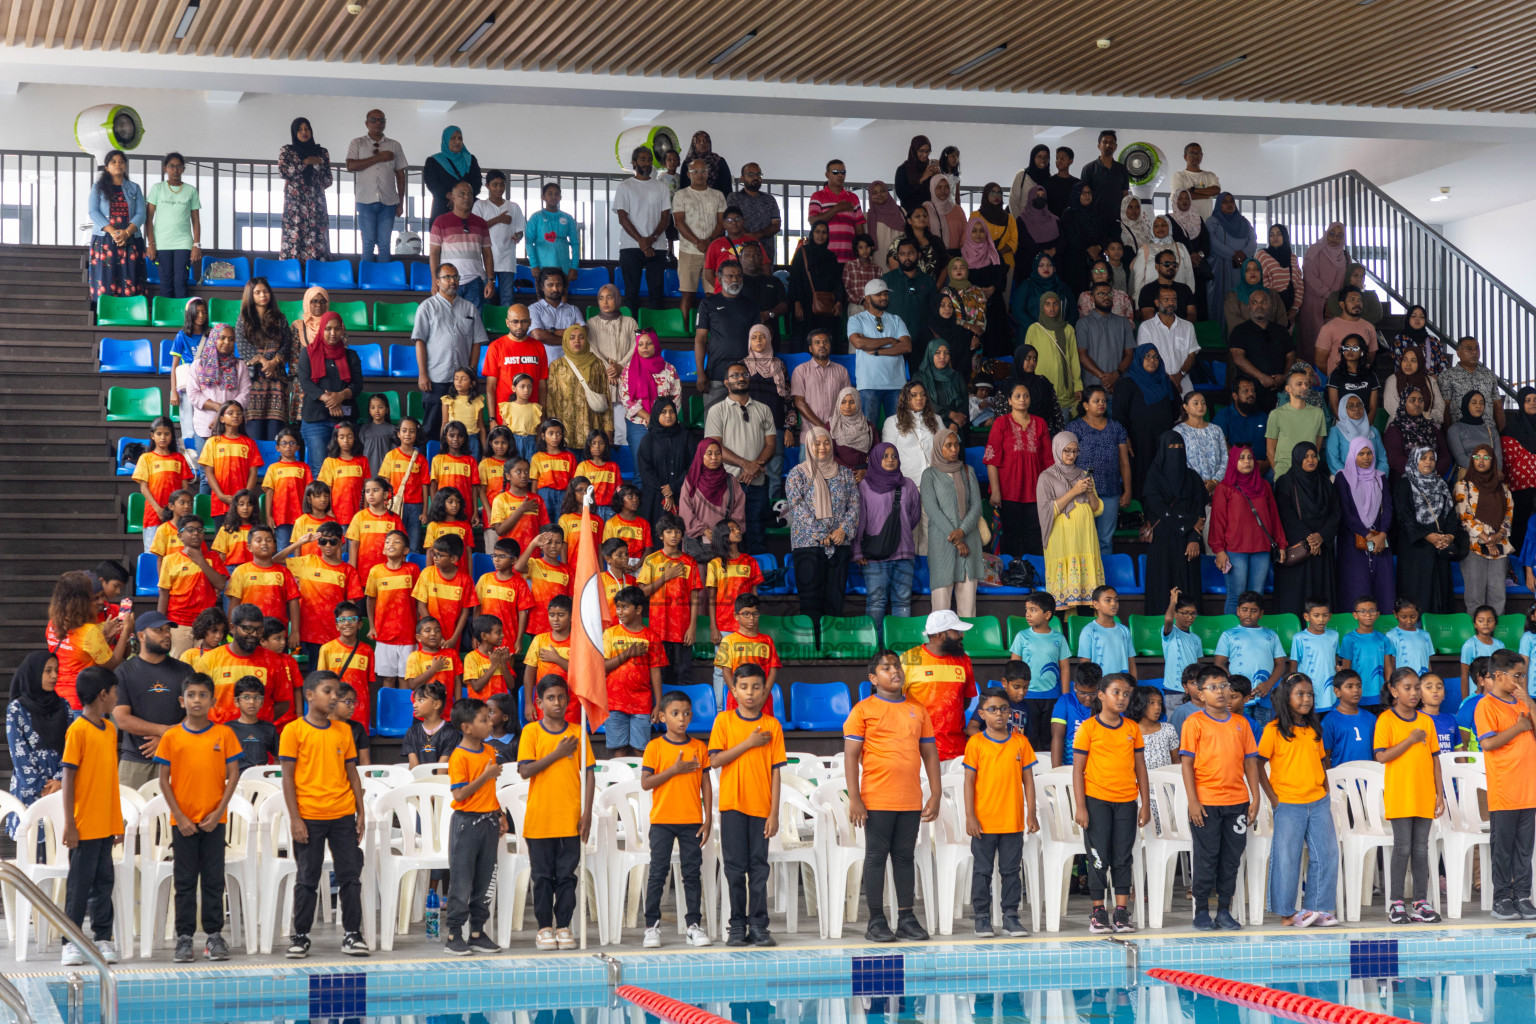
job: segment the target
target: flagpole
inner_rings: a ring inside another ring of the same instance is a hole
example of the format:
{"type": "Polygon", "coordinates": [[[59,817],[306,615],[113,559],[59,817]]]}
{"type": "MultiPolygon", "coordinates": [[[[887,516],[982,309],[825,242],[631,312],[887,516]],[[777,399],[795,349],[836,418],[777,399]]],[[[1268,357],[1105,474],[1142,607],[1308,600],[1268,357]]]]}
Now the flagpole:
{"type": "MultiPolygon", "coordinates": [[[[579,949],[587,950],[586,885],[586,872],[587,840],[580,839],[578,878],[579,949]]],[[[579,702],[581,707],[579,767],[582,786],[580,793],[581,807],[585,808],[585,787],[592,782],[591,775],[586,766],[589,748],[587,710],[584,702],[579,702]]]]}

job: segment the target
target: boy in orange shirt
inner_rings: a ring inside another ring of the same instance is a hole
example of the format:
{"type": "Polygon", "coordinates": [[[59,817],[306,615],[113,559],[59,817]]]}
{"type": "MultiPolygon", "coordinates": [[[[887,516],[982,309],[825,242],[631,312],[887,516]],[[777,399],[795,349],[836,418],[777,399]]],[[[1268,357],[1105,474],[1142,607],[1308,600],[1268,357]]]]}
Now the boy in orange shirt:
{"type": "Polygon", "coordinates": [[[698,947],[711,946],[710,936],[700,923],[702,850],[710,836],[712,798],[707,745],[687,733],[693,717],[691,699],[680,690],[663,693],[658,708],[667,732],[647,743],[641,770],[641,788],[652,795],[648,841],[652,853],[646,892],[644,948],[661,947],[660,906],[664,886],[671,873],[672,849],[675,841],[679,852],[686,907],[687,945],[698,947]]]}
{"type": "Polygon", "coordinates": [[[181,548],[163,557],[159,565],[157,610],[175,623],[172,632],[172,657],[178,657],[195,643],[191,628],[201,611],[218,603],[219,595],[226,589],[229,573],[219,555],[207,546],[203,521],[197,515],[187,515],[176,522],[181,548]]]}
{"type": "Polygon", "coordinates": [[[781,663],[772,636],[758,632],[761,615],[759,596],[749,593],[738,596],[735,601],[736,629],[722,637],[716,646],[714,675],[719,705],[728,710],[735,708],[734,695],[727,686],[727,681],[734,677],[735,668],[747,662],[756,663],[765,671],[769,690],[769,697],[764,709],[765,713],[777,717],[772,698],[772,689],[781,663]]]}
{"type": "Polygon", "coordinates": [[[483,702],[495,694],[511,692],[512,677],[507,667],[514,653],[503,644],[504,633],[500,620],[488,614],[480,614],[471,619],[470,631],[474,646],[463,658],[463,696],[483,702]]]}
{"type": "Polygon", "coordinates": [[[501,622],[504,642],[515,651],[525,633],[534,598],[526,582],[515,570],[517,550],[513,542],[499,539],[492,548],[493,572],[481,575],[475,582],[475,590],[481,614],[493,616],[501,622]]]}
{"type": "Polygon", "coordinates": [[[351,713],[367,733],[370,717],[372,685],[376,678],[376,662],[373,649],[360,638],[362,608],[354,600],[343,600],[335,604],[333,615],[337,637],[319,646],[309,664],[312,670],[335,672],[343,684],[351,686],[357,695],[351,713]]]}
{"type": "MultiPolygon", "coordinates": [[[[550,674],[563,679],[567,678],[571,631],[572,599],[565,594],[552,598],[546,611],[549,624],[549,630],[533,636],[523,658],[525,669],[523,692],[525,722],[533,722],[538,717],[535,696],[537,682],[550,674]]],[[[579,708],[568,702],[568,714],[576,716],[567,720],[579,722],[579,708]]]]}
{"type": "Polygon", "coordinates": [[[182,681],[179,701],[185,712],[185,719],[162,734],[153,759],[159,766],[159,784],[175,829],[170,834],[174,865],[175,963],[193,962],[193,941],[196,930],[199,881],[201,886],[202,921],[206,939],[203,958],[213,961],[228,960],[230,951],[222,935],[227,808],[237,789],[243,747],[228,725],[211,723],[208,718],[215,696],[212,678],[195,672],[182,681]]]}
{"type": "Polygon", "coordinates": [[[416,607],[412,593],[420,573],[419,567],[406,560],[409,538],[403,530],[393,529],[385,538],[383,544],[384,561],[374,566],[367,574],[365,589],[367,613],[370,624],[368,638],[376,643],[377,671],[381,685],[397,688],[406,674],[406,663],[414,649],[417,618],[416,607]]]}
{"type": "Polygon", "coordinates": [[[609,715],[605,726],[606,742],[613,756],[642,756],[649,743],[652,723],[658,718],[661,693],[661,669],[666,663],[666,655],[652,630],[646,627],[642,616],[647,603],[644,591],[631,585],[619,591],[615,598],[617,623],[603,631],[603,650],[609,715]]]}
{"type": "Polygon", "coordinates": [[[437,682],[444,687],[444,703],[441,710],[445,717],[451,714],[452,705],[462,682],[462,662],[457,652],[444,644],[441,625],[433,617],[423,617],[417,621],[416,632],[418,647],[407,659],[404,677],[406,687],[414,691],[427,682],[437,682]]]}
{"type": "Polygon", "coordinates": [[[606,622],[616,620],[615,599],[620,591],[636,583],[636,578],[629,570],[629,556],[626,543],[618,538],[609,538],[601,543],[599,553],[605,567],[599,578],[606,622]]]}
{"type": "Polygon", "coordinates": [[[515,564],[515,571],[524,574],[534,599],[526,629],[534,635],[550,630],[548,611],[551,601],[558,596],[568,596],[572,583],[572,569],[565,561],[566,546],[563,534],[557,524],[546,524],[521,554],[515,564]]]}
{"type": "Polygon", "coordinates": [[[769,840],[777,833],[781,770],[786,761],[782,728],[777,720],[762,713],[769,693],[763,669],[750,663],[738,667],[731,682],[738,708],[716,716],[706,751],[712,766],[720,770],[719,795],[721,856],[730,898],[730,915],[727,946],[776,946],[768,928],[767,890],[769,840]]]}
{"type": "Polygon", "coordinates": [[[1011,938],[1028,934],[1018,917],[1021,898],[1020,873],[1025,832],[1039,831],[1032,769],[1038,759],[1025,734],[1010,727],[1011,700],[1003,688],[990,688],[981,695],[978,711],[984,727],[969,738],[964,756],[966,829],[973,854],[972,897],[975,931],[979,937],[992,937],[992,865],[996,863],[1002,879],[1001,893],[1002,933],[1011,938]]]}
{"type": "Polygon", "coordinates": [[[594,789],[594,757],[589,743],[582,758],[580,726],[566,720],[569,695],[565,679],[545,675],[538,681],[540,719],[522,731],[517,750],[518,776],[530,781],[523,836],[529,854],[533,906],[538,928],[534,946],[539,950],[574,949],[578,944],[568,925],[576,906],[577,873],[581,847],[589,835],[594,789]]]}
{"type": "Polygon", "coordinates": [[[287,547],[297,518],[305,511],[304,492],[314,479],[309,464],[298,459],[299,441],[297,433],[290,427],[285,427],[277,434],[276,445],[281,458],[267,467],[260,486],[267,497],[267,524],[277,532],[277,547],[287,547]]]}
{"type": "Polygon", "coordinates": [[[1501,920],[1536,919],[1536,906],[1531,902],[1533,827],[1536,821],[1536,706],[1525,691],[1524,659],[1514,651],[1502,648],[1489,657],[1489,690],[1475,709],[1476,731],[1485,759],[1491,832],[1490,849],[1494,887],[1493,917],[1501,920]]]}
{"type": "Polygon", "coordinates": [[[866,855],[863,869],[870,916],[865,936],[869,941],[926,940],[930,935],[914,915],[915,849],[921,823],[936,819],[942,795],[939,760],[931,721],[922,704],[904,695],[904,674],[899,655],[884,649],[872,657],[867,670],[873,693],[854,707],[844,724],[844,766],[851,824],[865,829],[866,855]],[[894,933],[888,923],[884,906],[886,860],[891,862],[898,915],[894,933]],[[918,768],[927,773],[930,797],[923,801],[918,768]]]}
{"type": "Polygon", "coordinates": [[[1088,886],[1093,903],[1089,932],[1134,932],[1127,905],[1133,874],[1132,865],[1138,830],[1150,820],[1149,786],[1144,755],[1144,742],[1139,726],[1123,717],[1135,689],[1135,680],[1126,673],[1103,674],[1097,690],[1097,713],[1079,726],[1074,738],[1073,783],[1076,796],[1075,820],[1084,833],[1088,870],[1088,886]],[[1116,905],[1112,920],[1103,903],[1112,892],[1116,905]]]}
{"type": "Polygon", "coordinates": [[[693,645],[696,639],[696,619],[698,599],[703,582],[696,562],[681,550],[685,529],[679,516],[668,513],[657,517],[656,529],[663,547],[644,558],[637,576],[637,583],[650,599],[650,625],[664,645],[668,668],[663,674],[663,689],[692,683],[693,645]]]}
{"type": "Polygon", "coordinates": [[[1249,825],[1257,815],[1260,789],[1253,732],[1246,718],[1232,715],[1228,709],[1230,686],[1226,670],[1212,664],[1201,668],[1199,688],[1204,710],[1191,715],[1182,726],[1180,745],[1183,780],[1188,799],[1193,845],[1192,887],[1195,911],[1193,926],[1200,930],[1242,928],[1229,911],[1249,825]],[[1217,913],[1214,925],[1209,910],[1209,898],[1214,888],[1217,898],[1217,913]]]}
{"type": "Polygon", "coordinates": [[[462,539],[455,535],[449,534],[436,538],[429,553],[429,565],[421,574],[411,593],[416,602],[418,618],[430,617],[437,619],[445,633],[445,647],[456,651],[460,648],[471,609],[478,607],[479,601],[469,575],[457,565],[464,552],[462,539]]]}
{"type": "Polygon", "coordinates": [[[482,700],[471,698],[460,701],[454,708],[452,724],[462,738],[449,754],[449,775],[453,812],[450,825],[449,878],[444,952],[453,955],[500,953],[501,949],[484,931],[490,912],[490,894],[496,866],[500,837],[506,833],[506,820],[494,790],[501,768],[494,747],[486,741],[491,733],[491,711],[482,700]],[[470,931],[467,940],[462,933],[466,922],[470,931]]]}
{"type": "MultiPolygon", "coordinates": [[[[112,848],[122,840],[124,831],[118,774],[117,730],[107,716],[116,702],[116,678],[112,671],[96,665],[81,670],[76,681],[76,693],[81,706],[81,716],[69,725],[65,735],[62,763],[63,845],[70,850],[64,912],[76,925],[82,925],[89,910],[94,942],[109,964],[117,963],[120,957],[111,937],[114,920],[113,892],[115,877],[112,848]]],[[[83,952],[67,941],[63,946],[61,966],[80,966],[85,962],[83,952]]]]}
{"type": "Polygon", "coordinates": [[[327,522],[301,538],[307,543],[316,544],[319,554],[288,557],[286,564],[298,587],[300,612],[298,619],[300,643],[310,665],[314,665],[321,646],[337,637],[338,631],[334,624],[335,609],[343,602],[359,602],[363,601],[365,579],[355,568],[344,560],[344,530],[338,523],[327,522]]]}
{"type": "Polygon", "coordinates": [[[252,604],[261,609],[264,616],[279,619],[289,628],[289,649],[297,651],[301,609],[298,585],[287,567],[274,561],[276,550],[276,532],[269,526],[259,525],[252,528],[246,539],[252,559],[235,567],[224,590],[231,607],[240,603],[252,604]]]}

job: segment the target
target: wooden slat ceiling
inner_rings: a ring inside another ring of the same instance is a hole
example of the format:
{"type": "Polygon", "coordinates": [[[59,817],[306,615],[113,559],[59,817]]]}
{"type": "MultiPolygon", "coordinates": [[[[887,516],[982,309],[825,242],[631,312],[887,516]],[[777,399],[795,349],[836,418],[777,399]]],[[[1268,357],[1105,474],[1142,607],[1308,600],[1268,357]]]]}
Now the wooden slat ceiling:
{"type": "Polygon", "coordinates": [[[186,38],[173,38],[188,0],[0,0],[5,45],[225,57],[827,84],[1156,98],[1234,100],[1524,113],[1536,111],[1536,5],[1527,0],[1292,0],[1159,0],[1151,6],[1098,0],[972,0],[949,7],[930,0],[771,0],[746,6],[711,0],[571,0],[558,4],[510,0],[364,0],[361,14],[348,15],[345,0],[204,0],[186,38]],[[1003,42],[1007,52],[962,75],[947,72],[1003,42]],[[753,42],[719,66],[708,60],[750,30],[758,32],[753,42]],[[1404,89],[1474,65],[1479,70],[1410,95],[1404,89]],[[1180,82],[1240,55],[1245,61],[1186,87],[1180,82]],[[495,24],[466,54],[457,50],[474,29],[492,16],[495,24]],[[1094,45],[1101,36],[1114,41],[1106,51],[1094,45]]]}

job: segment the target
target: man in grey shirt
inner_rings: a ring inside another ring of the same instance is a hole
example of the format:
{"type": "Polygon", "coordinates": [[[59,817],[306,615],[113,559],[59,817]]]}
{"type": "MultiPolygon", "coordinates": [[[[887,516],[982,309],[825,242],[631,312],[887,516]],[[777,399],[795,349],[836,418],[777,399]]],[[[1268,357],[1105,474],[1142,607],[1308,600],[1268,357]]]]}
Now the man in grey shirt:
{"type": "Polygon", "coordinates": [[[457,369],[468,368],[473,376],[476,365],[475,358],[479,345],[487,343],[487,335],[479,312],[473,304],[459,295],[459,272],[452,263],[441,263],[437,270],[436,291],[420,304],[415,317],[412,333],[418,367],[418,388],[424,394],[425,416],[420,443],[423,447],[429,441],[438,439],[441,425],[441,398],[453,393],[453,376],[457,369]]]}
{"type": "Polygon", "coordinates": [[[1109,282],[1099,282],[1091,290],[1093,306],[1087,315],[1079,319],[1076,326],[1079,356],[1082,368],[1083,385],[1101,384],[1111,394],[1122,373],[1129,367],[1136,344],[1136,336],[1129,319],[1111,312],[1113,289],[1109,282]]]}

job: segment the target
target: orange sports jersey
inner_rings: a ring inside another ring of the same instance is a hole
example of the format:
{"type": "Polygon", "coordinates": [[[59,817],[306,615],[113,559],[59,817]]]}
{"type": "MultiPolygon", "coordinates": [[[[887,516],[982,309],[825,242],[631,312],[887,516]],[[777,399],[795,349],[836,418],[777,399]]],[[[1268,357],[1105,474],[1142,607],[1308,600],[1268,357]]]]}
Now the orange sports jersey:
{"type": "Polygon", "coordinates": [[[527,631],[534,634],[546,632],[550,629],[547,611],[549,602],[553,597],[561,595],[569,596],[572,582],[572,569],[567,563],[552,563],[539,556],[533,556],[526,563],[526,579],[533,596],[533,604],[527,626],[527,631]]]}
{"type": "MultiPolygon", "coordinates": [[[[263,466],[264,462],[255,441],[243,435],[232,437],[220,435],[207,439],[198,460],[199,465],[206,468],[222,492],[228,496],[250,485],[252,470],[263,466]]],[[[229,506],[215,495],[212,499],[211,512],[214,517],[221,517],[229,506]]]]}
{"type": "Polygon", "coordinates": [[[348,766],[356,763],[357,753],[352,732],[344,723],[329,721],[322,727],[316,727],[306,717],[281,733],[279,744],[279,762],[292,767],[300,817],[313,821],[333,821],[356,814],[361,801],[359,792],[353,790],[348,766]]]}
{"type": "Polygon", "coordinates": [[[498,524],[510,517],[518,506],[531,502],[504,538],[517,542],[520,551],[526,550],[530,543],[544,525],[550,522],[542,501],[533,493],[519,497],[505,491],[494,500],[491,511],[491,521],[498,524]]]}
{"type": "Polygon", "coordinates": [[[1308,727],[1295,727],[1291,740],[1286,740],[1280,733],[1277,724],[1272,721],[1265,726],[1256,748],[1260,757],[1268,761],[1270,782],[1281,804],[1307,804],[1316,802],[1327,795],[1326,771],[1323,765],[1327,750],[1318,731],[1308,727]]]}
{"type": "MultiPolygon", "coordinates": [[[[1483,753],[1488,785],[1488,807],[1490,811],[1518,810],[1536,807],[1536,735],[1529,731],[1523,731],[1501,747],[1483,753]]],[[[1485,740],[1509,728],[1528,712],[1523,700],[1508,701],[1489,694],[1478,702],[1475,711],[1475,731],[1479,740],[1485,740]]]]}
{"type": "Polygon", "coordinates": [[[280,619],[285,623],[289,622],[289,601],[299,599],[300,593],[296,581],[287,567],[278,563],[264,568],[252,562],[246,562],[234,568],[225,591],[231,608],[240,603],[252,604],[261,609],[264,616],[280,619]]]}
{"type": "Polygon", "coordinates": [[[1118,804],[1138,799],[1139,789],[1135,768],[1137,751],[1144,751],[1144,739],[1138,726],[1128,718],[1122,718],[1118,727],[1110,728],[1096,715],[1080,724],[1073,741],[1074,765],[1079,755],[1084,758],[1085,794],[1099,800],[1118,804]]]}
{"type": "Polygon", "coordinates": [[[616,463],[611,460],[603,463],[594,463],[589,458],[580,462],[575,469],[575,476],[585,476],[591,485],[594,506],[609,507],[619,485],[623,482],[622,475],[616,463]]]}
{"type": "Polygon", "coordinates": [[[462,742],[451,751],[448,762],[449,770],[450,790],[453,794],[452,809],[469,813],[490,813],[498,810],[499,804],[496,794],[496,778],[494,774],[472,794],[466,797],[462,796],[464,789],[498,762],[495,746],[489,743],[481,742],[479,750],[469,750],[462,742]]]}
{"type": "MultiPolygon", "coordinates": [[[[540,651],[547,648],[568,660],[570,649],[569,635],[563,640],[555,640],[551,632],[547,630],[532,636],[528,649],[524,654],[524,666],[535,666],[535,683],[545,675],[552,674],[557,675],[563,679],[568,678],[567,667],[552,661],[540,661],[540,651]]],[[[577,707],[577,702],[573,701],[569,703],[568,714],[577,707]]]]}
{"type": "Polygon", "coordinates": [[[669,566],[679,565],[685,573],[666,582],[651,594],[649,624],[664,642],[683,642],[688,628],[694,624],[693,594],[704,586],[696,561],[680,551],[676,557],[670,557],[663,551],[656,551],[647,556],[642,562],[638,575],[638,581],[642,586],[661,580],[669,566]]]}
{"type": "Polygon", "coordinates": [[[862,743],[860,794],[869,810],[909,811],[922,809],[921,775],[923,770],[921,744],[935,742],[932,721],[922,704],[910,697],[895,701],[874,693],[854,706],[843,726],[845,739],[862,743]]]}
{"type": "MultiPolygon", "coordinates": [[[[568,513],[560,516],[558,521],[570,552],[575,554],[582,517],[580,513],[568,513]]],[[[589,519],[589,532],[593,538],[595,547],[601,546],[603,523],[602,519],[595,512],[589,519]]]]}
{"type": "MultiPolygon", "coordinates": [[[[772,637],[766,634],[747,636],[738,631],[724,634],[716,649],[714,666],[722,672],[726,687],[726,710],[734,709],[736,705],[734,693],[730,688],[730,682],[739,666],[749,662],[759,665],[767,675],[782,666],[772,637]]],[[[771,691],[763,710],[770,715],[775,715],[771,691]]]]}
{"type": "Polygon", "coordinates": [[[650,629],[643,626],[636,632],[620,624],[616,624],[604,630],[602,652],[605,659],[611,659],[640,644],[646,644],[645,653],[634,656],[608,672],[606,681],[609,711],[628,714],[650,714],[658,695],[652,690],[651,669],[665,667],[668,663],[662,644],[650,629]]]}
{"type": "Polygon", "coordinates": [[[491,659],[476,649],[472,649],[463,657],[463,682],[467,696],[474,699],[485,700],[495,694],[513,692],[515,687],[510,667],[506,667],[490,676],[482,687],[476,689],[475,683],[491,666],[491,659]]]}
{"type": "Polygon", "coordinates": [[[354,649],[337,638],[324,643],[319,650],[314,669],[335,672],[343,682],[354,687],[357,699],[351,718],[362,725],[365,731],[369,730],[370,712],[370,684],[376,680],[376,664],[372,647],[359,639],[354,649]]]}
{"type": "MultiPolygon", "coordinates": [[[[170,494],[182,487],[185,482],[196,478],[185,457],[180,451],[165,456],[152,451],[140,455],[131,478],[136,482],[145,485],[156,504],[164,505],[170,494]]],[[[146,503],[143,518],[143,529],[153,532],[162,521],[155,508],[146,503]]]]}
{"type": "Polygon", "coordinates": [[[552,455],[546,451],[540,449],[530,458],[529,475],[530,480],[534,488],[550,488],[564,491],[575,474],[576,458],[572,453],[565,451],[552,455]]]}
{"type": "Polygon", "coordinates": [[[984,730],[968,738],[964,756],[964,769],[974,774],[975,812],[985,834],[1021,833],[1024,827],[1023,773],[1036,765],[1036,752],[1023,734],[1011,731],[1008,738],[1002,742],[992,739],[984,730]]]}
{"type": "Polygon", "coordinates": [[[306,462],[281,460],[268,466],[261,484],[262,489],[271,492],[268,502],[273,523],[277,525],[292,524],[304,510],[303,494],[305,490],[313,480],[311,469],[306,462]]]}
{"type": "Polygon", "coordinates": [[[196,669],[210,676],[215,683],[215,703],[209,718],[216,722],[229,722],[239,717],[233,694],[235,682],[246,676],[254,676],[263,683],[265,690],[264,702],[256,717],[270,722],[275,720],[275,705],[281,703],[290,704],[283,717],[287,718],[292,713],[293,688],[296,672],[291,658],[280,656],[259,646],[250,656],[243,655],[232,643],[204,653],[196,669]]]}
{"type": "Polygon", "coordinates": [[[977,693],[973,668],[969,657],[963,655],[955,657],[935,655],[923,644],[904,652],[901,659],[905,675],[906,692],[923,704],[932,719],[940,758],[946,760],[963,755],[966,743],[964,732],[964,714],[967,704],[977,693]]]}
{"type": "Polygon", "coordinates": [[[1394,759],[1385,762],[1384,806],[1386,818],[1418,817],[1434,818],[1437,793],[1434,783],[1433,760],[1439,753],[1439,743],[1435,723],[1425,713],[1416,711],[1405,720],[1390,706],[1377,717],[1373,741],[1373,752],[1380,753],[1409,738],[1416,729],[1423,731],[1423,737],[1394,759]]]}
{"type": "Polygon", "coordinates": [[[646,746],[642,762],[642,774],[656,774],[672,768],[680,758],[696,761],[699,765],[699,771],[674,776],[651,790],[651,811],[649,819],[651,824],[694,825],[703,822],[702,780],[709,768],[707,745],[698,738],[690,737],[678,744],[664,734],[651,740],[646,746]]]}
{"type": "Polygon", "coordinates": [[[297,585],[300,599],[300,640],[306,643],[323,643],[336,637],[333,609],[344,600],[361,601],[364,596],[362,579],[355,568],[344,562],[332,565],[319,555],[303,555],[288,559],[287,566],[297,585]]]}
{"type": "Polygon", "coordinates": [[[478,607],[478,598],[469,575],[461,570],[457,571],[451,579],[445,577],[435,565],[429,565],[420,575],[412,590],[412,598],[425,604],[427,616],[437,619],[446,639],[453,633],[462,611],[478,607]]]}
{"type": "Polygon", "coordinates": [[[429,522],[424,531],[423,550],[429,554],[437,538],[451,534],[459,537],[463,545],[463,553],[456,563],[461,571],[469,573],[474,546],[472,542],[474,534],[473,528],[468,522],[459,520],[429,522]]]}
{"type": "Polygon", "coordinates": [[[652,532],[650,523],[638,515],[631,519],[627,519],[621,514],[616,514],[604,523],[602,541],[617,537],[624,540],[628,549],[628,555],[633,560],[640,559],[645,551],[653,545],[652,532]]]}
{"type": "Polygon", "coordinates": [[[518,628],[518,618],[521,611],[531,608],[533,598],[524,579],[515,573],[508,579],[503,580],[495,572],[481,575],[475,584],[475,592],[479,602],[480,614],[491,615],[497,618],[503,626],[505,645],[515,650],[523,634],[518,628]]]}
{"type": "Polygon", "coordinates": [[[150,552],[162,559],[172,552],[181,550],[182,546],[178,532],[172,523],[161,523],[153,532],[153,537],[150,552]]]}
{"type": "MultiPolygon", "coordinates": [[[[316,530],[323,524],[329,522],[338,522],[334,516],[328,514],[322,518],[316,518],[308,513],[302,513],[294,520],[291,538],[301,538],[311,532],[316,530]]],[[[303,544],[295,554],[305,556],[318,556],[320,552],[320,546],[315,540],[303,544]]]]}
{"type": "Polygon", "coordinates": [[[1250,803],[1250,794],[1245,781],[1246,758],[1258,756],[1250,722],[1244,717],[1230,714],[1224,719],[1218,719],[1203,710],[1191,715],[1183,724],[1180,740],[1180,756],[1192,758],[1198,800],[1208,806],[1231,806],[1250,803]]]}
{"type": "MultiPolygon", "coordinates": [[[[201,568],[194,564],[182,548],[177,550],[160,559],[158,588],[168,592],[167,617],[178,626],[191,626],[202,611],[218,604],[219,594],[208,581],[201,568]]],[[[201,553],[208,565],[215,573],[228,577],[229,572],[220,556],[205,545],[201,553]]]]}
{"type": "Polygon", "coordinates": [[[505,467],[508,460],[491,456],[479,460],[478,471],[480,481],[485,490],[485,499],[489,506],[503,491],[505,487],[505,467]]]}
{"type": "Polygon", "coordinates": [[[421,571],[414,563],[405,562],[398,568],[392,568],[385,562],[380,562],[370,570],[365,586],[365,596],[375,600],[370,620],[374,640],[379,643],[398,645],[414,644],[417,613],[412,593],[421,571]]]}
{"type": "Polygon", "coordinates": [[[248,534],[254,524],[242,524],[232,531],[226,527],[220,527],[212,544],[213,550],[223,558],[226,565],[232,569],[241,564],[250,561],[251,557],[248,546],[248,534]]]}
{"type": "Polygon", "coordinates": [[[755,593],[757,588],[763,581],[763,574],[759,563],[750,555],[743,554],[727,562],[722,559],[712,559],[708,562],[704,584],[705,588],[715,588],[715,621],[718,629],[723,633],[735,630],[737,626],[734,605],[736,598],[744,593],[755,593]]]}
{"type": "Polygon", "coordinates": [[[770,736],[767,744],[751,748],[720,769],[718,785],[720,811],[735,810],[752,817],[766,817],[771,807],[772,773],[783,766],[786,761],[783,733],[779,722],[771,716],[761,715],[755,718],[745,718],[739,710],[717,714],[708,743],[708,750],[712,754],[730,749],[738,745],[754,732],[760,730],[770,736]]]}
{"type": "Polygon", "coordinates": [[[124,834],[124,820],[122,816],[117,756],[118,732],[110,718],[98,725],[82,715],[73,721],[66,730],[62,760],[63,766],[75,771],[73,815],[79,840],[93,840],[124,834]]]}
{"type": "Polygon", "coordinates": [[[530,723],[520,734],[517,755],[519,764],[537,761],[553,753],[566,736],[579,740],[575,750],[551,764],[530,779],[523,837],[533,839],[572,837],[577,835],[580,816],[584,805],[584,773],[580,766],[590,771],[594,764],[591,744],[580,744],[580,725],[568,722],[558,731],[553,731],[541,722],[537,724],[530,723]]]}
{"type": "Polygon", "coordinates": [[[408,655],[404,677],[408,684],[417,677],[428,671],[434,661],[445,657],[449,662],[448,667],[436,671],[426,682],[439,682],[444,686],[446,698],[442,712],[443,719],[448,721],[458,686],[457,680],[463,675],[463,664],[456,651],[446,648],[435,651],[429,651],[419,647],[408,655]]]}
{"type": "Polygon", "coordinates": [[[355,561],[358,571],[366,578],[373,567],[385,561],[383,546],[388,533],[394,530],[405,532],[403,523],[400,517],[391,512],[379,516],[370,509],[364,508],[356,514],[347,529],[346,540],[358,542],[358,555],[355,561]]]}
{"type": "Polygon", "coordinates": [[[378,474],[389,481],[394,492],[401,493],[404,487],[402,501],[406,504],[420,504],[423,499],[423,488],[429,477],[429,467],[423,452],[418,449],[408,454],[397,447],[388,452],[381,461],[378,474]]]}
{"type": "Polygon", "coordinates": [[[616,577],[610,569],[605,569],[599,578],[605,618],[605,622],[612,623],[617,621],[615,602],[616,594],[625,587],[635,585],[636,579],[634,575],[626,572],[620,577],[616,577]]]}
{"type": "MultiPolygon", "coordinates": [[[[170,788],[183,815],[181,820],[195,825],[208,816],[222,800],[228,776],[227,765],[243,757],[243,748],[228,725],[212,723],[202,730],[194,731],[184,721],[166,730],[155,750],[154,763],[170,767],[170,788]]],[[[227,821],[227,814],[219,819],[222,824],[227,821]]]]}
{"type": "Polygon", "coordinates": [[[430,475],[435,489],[455,487],[463,498],[465,515],[472,510],[475,499],[474,489],[480,482],[477,460],[468,454],[458,455],[442,452],[431,460],[430,475]]]}
{"type": "Polygon", "coordinates": [[[363,484],[373,475],[367,457],[361,454],[348,458],[327,457],[324,461],[318,479],[331,487],[331,510],[337,521],[344,525],[349,524],[352,518],[363,506],[363,484]]]}

